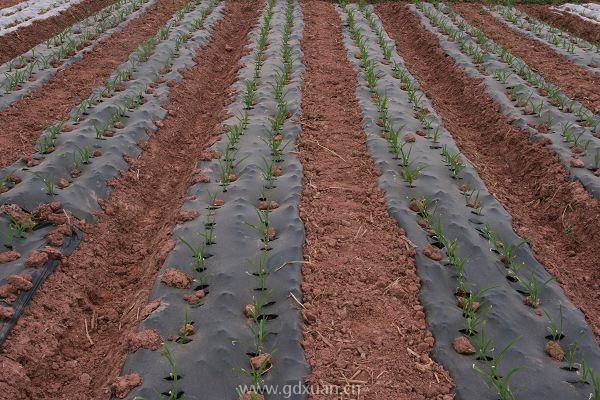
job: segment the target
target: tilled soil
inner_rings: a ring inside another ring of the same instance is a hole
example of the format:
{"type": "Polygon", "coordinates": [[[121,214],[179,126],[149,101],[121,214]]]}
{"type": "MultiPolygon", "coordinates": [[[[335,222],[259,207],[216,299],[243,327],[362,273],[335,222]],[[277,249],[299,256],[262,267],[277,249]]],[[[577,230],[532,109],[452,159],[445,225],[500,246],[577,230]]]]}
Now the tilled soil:
{"type": "Polygon", "coordinates": [[[15,162],[22,154],[29,155],[35,153],[35,143],[43,131],[52,123],[60,119],[66,119],[72,108],[91,95],[93,88],[100,85],[119,65],[123,63],[139,44],[154,35],[186,1],[182,0],[157,0],[158,7],[153,7],[130,23],[124,30],[114,35],[97,46],[81,60],[58,73],[46,83],[0,113],[0,150],[0,168],[15,162]]]}
{"type": "MultiPolygon", "coordinates": [[[[16,30],[0,37],[0,64],[4,63],[28,51],[33,47],[58,34],[65,29],[95,13],[115,1],[113,0],[85,0],[80,3],[73,5],[59,14],[43,20],[38,20],[29,25],[16,30]]],[[[17,4],[23,0],[13,1],[13,4],[17,4]]],[[[4,3],[0,0],[0,9],[4,3]]]]}
{"type": "Polygon", "coordinates": [[[515,6],[533,17],[542,21],[550,25],[561,29],[592,43],[596,43],[600,42],[600,25],[587,21],[575,15],[565,12],[560,12],[556,10],[551,10],[549,5],[520,4],[515,6]]]}
{"type": "Polygon", "coordinates": [[[174,244],[169,238],[180,217],[180,209],[193,178],[196,162],[202,152],[218,138],[218,125],[226,116],[226,107],[231,101],[230,85],[237,79],[238,62],[244,52],[247,34],[256,22],[261,8],[258,1],[229,0],[225,9],[226,16],[214,28],[210,43],[194,57],[199,64],[185,72],[184,79],[172,86],[167,116],[154,136],[143,145],[144,151],[139,159],[133,161],[129,170],[122,173],[109,200],[102,203],[103,209],[96,224],[88,227],[80,247],[58,267],[36,294],[6,341],[0,360],[0,391],[11,400],[29,399],[38,400],[108,399],[111,384],[120,371],[128,350],[128,338],[133,332],[162,262],[174,244]]]}
{"type": "Polygon", "coordinates": [[[479,12],[480,5],[462,3],[453,5],[454,9],[471,24],[485,32],[487,36],[517,56],[521,58],[533,69],[537,71],[549,82],[557,86],[569,97],[577,100],[596,113],[600,113],[600,78],[589,71],[573,63],[547,46],[528,38],[509,28],[490,14],[479,12]]]}
{"type": "MultiPolygon", "coordinates": [[[[356,75],[346,58],[341,31],[341,20],[329,2],[307,0],[301,2],[306,25],[303,42],[304,62],[306,66],[302,96],[303,130],[299,142],[299,154],[304,170],[304,191],[299,212],[306,228],[305,258],[307,262],[303,267],[304,318],[306,322],[303,345],[312,370],[306,382],[314,388],[325,385],[360,385],[360,396],[349,388],[345,398],[388,399],[450,399],[453,385],[446,372],[428,356],[435,340],[427,329],[423,309],[418,300],[420,281],[416,274],[413,256],[415,252],[404,232],[387,213],[383,193],[377,184],[379,174],[367,151],[355,90],[357,86],[356,75]]],[[[331,396],[314,394],[311,398],[324,399],[331,396]]]]}
{"type": "Polygon", "coordinates": [[[396,42],[399,53],[404,59],[410,72],[416,77],[464,155],[469,158],[489,190],[501,203],[513,217],[513,227],[520,236],[529,239],[536,257],[558,280],[567,295],[585,314],[598,339],[600,335],[600,299],[598,295],[600,273],[598,269],[597,244],[600,239],[600,204],[588,194],[579,182],[573,182],[556,154],[540,144],[531,142],[526,133],[513,126],[510,120],[501,113],[497,104],[484,92],[480,81],[468,77],[440,47],[436,36],[423,28],[418,19],[404,4],[387,3],[375,6],[387,31],[396,42]]]}

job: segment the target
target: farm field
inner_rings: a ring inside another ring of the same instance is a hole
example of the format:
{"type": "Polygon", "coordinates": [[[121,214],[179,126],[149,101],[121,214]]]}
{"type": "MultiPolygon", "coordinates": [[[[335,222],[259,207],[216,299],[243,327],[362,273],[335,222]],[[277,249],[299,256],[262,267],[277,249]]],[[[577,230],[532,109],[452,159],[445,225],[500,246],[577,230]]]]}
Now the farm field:
{"type": "Polygon", "coordinates": [[[0,0],[0,333],[0,400],[96,399],[197,400],[341,399],[400,400],[600,400],[600,19],[600,4],[541,4],[319,0],[0,0]]]}

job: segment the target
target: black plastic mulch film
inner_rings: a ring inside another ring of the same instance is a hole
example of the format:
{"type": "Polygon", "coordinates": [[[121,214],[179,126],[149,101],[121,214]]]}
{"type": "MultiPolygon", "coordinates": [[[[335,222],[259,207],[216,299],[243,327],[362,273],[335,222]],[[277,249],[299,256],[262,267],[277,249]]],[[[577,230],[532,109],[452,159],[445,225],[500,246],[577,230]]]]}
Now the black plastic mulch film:
{"type": "MultiPolygon", "coordinates": [[[[190,3],[190,9],[173,17],[167,24],[171,26],[164,40],[158,40],[153,52],[146,61],[132,63],[133,56],[112,74],[110,78],[115,78],[122,70],[131,69],[132,79],[124,83],[124,90],[114,92],[111,97],[103,97],[99,94],[106,88],[95,88],[91,98],[101,99],[96,104],[85,110],[83,121],[73,122],[80,111],[76,106],[71,113],[71,123],[74,129],[70,132],[57,135],[55,145],[56,150],[49,154],[37,154],[34,158],[41,161],[38,165],[28,169],[21,160],[0,171],[0,177],[17,174],[23,181],[0,195],[0,205],[15,204],[28,212],[33,212],[39,205],[51,202],[60,202],[67,211],[77,218],[92,222],[94,218],[93,213],[99,209],[98,200],[108,198],[111,188],[105,183],[108,179],[117,177],[120,170],[126,170],[128,166],[123,157],[137,157],[141,151],[137,143],[148,138],[147,130],[153,132],[157,129],[152,121],[163,119],[167,112],[160,106],[168,101],[168,82],[181,79],[180,71],[192,65],[196,49],[208,40],[212,27],[222,16],[222,4],[206,0],[190,3]],[[101,126],[119,110],[125,110],[121,129],[116,129],[113,137],[97,138],[95,126],[101,126]],[[90,158],[88,165],[82,162],[79,167],[81,174],[73,179],[71,175],[74,157],[79,157],[84,149],[91,153],[99,149],[101,155],[90,158]],[[143,95],[146,102],[130,109],[125,105],[139,93],[143,93],[156,78],[161,78],[156,83],[153,95],[143,95]],[[44,179],[57,182],[61,177],[71,182],[66,189],[55,188],[56,194],[50,197],[42,181],[44,179]],[[193,28],[193,22],[202,16],[203,11],[214,9],[207,15],[201,29],[193,28]],[[180,44],[180,50],[172,54],[176,43],[182,33],[191,33],[187,41],[180,44]],[[157,75],[168,59],[172,64],[170,71],[162,75],[157,75]]],[[[11,305],[16,312],[10,320],[0,322],[0,343],[3,341],[36,289],[56,266],[56,260],[36,269],[24,267],[27,256],[34,250],[44,246],[46,234],[52,230],[50,226],[39,226],[23,238],[13,237],[14,249],[22,255],[18,260],[0,266],[0,287],[13,274],[29,273],[33,278],[33,289],[20,295],[11,305]]],[[[2,244],[11,242],[14,232],[9,227],[12,222],[8,216],[3,213],[0,217],[0,240],[2,244]]],[[[61,250],[65,256],[70,254],[79,242],[81,234],[77,231],[75,236],[66,242],[61,250]]]]}
{"type": "MultiPolygon", "coordinates": [[[[229,108],[230,117],[223,126],[239,126],[246,111],[248,116],[246,127],[231,152],[228,134],[210,148],[220,155],[211,161],[200,161],[197,167],[210,179],[210,183],[198,183],[190,188],[189,193],[197,198],[184,204],[184,209],[198,211],[198,217],[175,228],[173,239],[178,243],[166,259],[149,300],[160,300],[160,307],[141,323],[139,329],[154,329],[165,339],[171,337],[160,350],[154,351],[142,349],[128,356],[122,374],[139,373],[143,383],[126,398],[154,399],[163,396],[221,400],[238,398],[239,392],[250,391],[251,356],[256,355],[256,342],[252,329],[257,330],[257,323],[244,316],[245,306],[259,300],[266,303],[256,320],[264,320],[266,331],[263,353],[272,354],[272,364],[263,376],[264,384],[282,391],[268,398],[284,398],[284,387],[300,387],[308,370],[301,345],[302,339],[298,306],[292,295],[300,302],[300,264],[305,234],[298,210],[302,185],[302,167],[294,151],[300,127],[294,120],[300,116],[302,59],[300,41],[303,29],[302,14],[296,2],[276,0],[262,66],[259,74],[254,106],[250,109],[244,109],[244,97],[247,92],[246,83],[254,79],[259,36],[268,8],[263,11],[259,24],[251,33],[250,55],[243,57],[238,81],[233,85],[238,98],[229,108]],[[290,79],[283,88],[288,114],[281,128],[282,161],[271,164],[275,158],[268,139],[277,105],[273,84],[283,68],[282,42],[287,8],[293,6],[293,24],[289,38],[293,63],[290,79]],[[270,250],[264,251],[265,243],[255,228],[260,225],[257,210],[261,198],[267,202],[275,201],[280,206],[267,212],[270,226],[274,228],[277,236],[266,244],[270,250]],[[174,268],[195,278],[190,288],[180,289],[165,285],[161,280],[166,271],[174,268]],[[235,159],[236,180],[225,187],[221,183],[223,168],[227,154],[235,159]],[[266,290],[261,290],[256,272],[261,258],[267,263],[266,290]],[[189,305],[182,297],[203,289],[206,295],[198,306],[189,305]],[[203,247],[205,263],[199,268],[184,240],[196,249],[203,247]],[[282,174],[270,184],[265,174],[269,164],[281,169],[282,174]],[[192,323],[197,333],[187,336],[179,332],[186,323],[192,323]],[[165,355],[167,350],[176,365],[178,380],[173,380],[175,373],[165,355]],[[209,206],[216,201],[223,204],[211,211],[209,206]]],[[[305,398],[300,393],[287,398],[305,398]]]]}
{"type": "MultiPolygon", "coordinates": [[[[430,102],[420,90],[397,53],[394,41],[388,37],[372,8],[364,14],[351,4],[356,27],[360,32],[377,77],[376,91],[386,96],[389,120],[395,130],[404,125],[403,134],[425,131],[428,137],[416,136],[415,142],[404,146],[405,153],[411,147],[411,168],[424,167],[411,188],[402,178],[401,162],[394,157],[378,123],[380,116],[379,109],[370,91],[361,60],[356,57],[359,48],[350,36],[346,11],[337,8],[345,22],[344,39],[350,61],[357,72],[360,85],[356,92],[363,115],[368,148],[376,164],[382,172],[379,183],[385,193],[389,213],[406,230],[407,235],[418,248],[416,263],[422,286],[419,299],[425,308],[429,327],[437,340],[432,354],[450,373],[456,383],[456,399],[496,400],[498,396],[481,374],[474,370],[473,364],[484,370],[487,364],[477,360],[477,355],[460,355],[452,347],[452,343],[465,327],[463,312],[457,305],[457,271],[446,259],[436,262],[423,255],[421,250],[427,244],[435,242],[417,222],[417,214],[409,209],[412,198],[427,198],[435,201],[430,210],[450,245],[455,239],[459,256],[468,258],[462,272],[471,293],[484,290],[478,315],[483,315],[486,322],[485,332],[494,350],[489,353],[492,358],[513,341],[499,365],[499,374],[508,374],[513,367],[527,366],[513,375],[509,383],[520,399],[586,399],[592,389],[589,384],[581,382],[578,373],[563,369],[567,364],[554,361],[545,353],[548,319],[535,313],[534,309],[524,304],[526,292],[521,283],[506,279],[509,272],[482,232],[487,224],[506,246],[523,242],[512,230],[511,217],[489,193],[468,160],[461,155],[450,134],[443,127],[430,102]],[[401,90],[401,82],[395,70],[408,77],[416,89],[414,93],[423,109],[430,110],[425,119],[432,129],[426,129],[417,117],[406,90],[401,90]],[[441,154],[460,155],[462,168],[459,179],[454,179],[441,154]],[[391,50],[390,63],[386,62],[376,34],[366,17],[370,14],[374,24],[391,50]],[[460,190],[460,185],[467,185],[473,194],[477,193],[481,211],[466,206],[467,198],[460,190]]],[[[541,307],[557,322],[562,309],[565,337],[559,342],[565,350],[578,343],[578,362],[583,355],[589,367],[597,371],[600,366],[600,351],[593,335],[582,314],[566,297],[557,282],[552,282],[540,292],[541,307]]],[[[514,262],[524,264],[521,275],[541,283],[551,277],[535,259],[529,247],[525,244],[514,248],[514,262]]],[[[478,334],[470,338],[474,342],[480,335],[483,325],[477,325],[478,334]]]]}

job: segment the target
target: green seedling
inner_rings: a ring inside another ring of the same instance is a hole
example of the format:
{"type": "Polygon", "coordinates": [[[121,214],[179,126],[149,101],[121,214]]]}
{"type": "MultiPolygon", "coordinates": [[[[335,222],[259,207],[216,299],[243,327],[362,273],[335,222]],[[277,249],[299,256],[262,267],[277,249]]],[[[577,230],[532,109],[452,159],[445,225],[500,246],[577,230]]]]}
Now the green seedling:
{"type": "Polygon", "coordinates": [[[46,178],[39,173],[33,173],[34,176],[42,181],[44,187],[48,195],[52,196],[56,195],[56,188],[53,180],[51,179],[46,178]]]}
{"type": "Polygon", "coordinates": [[[549,338],[554,341],[558,341],[564,338],[563,327],[563,320],[562,305],[559,305],[559,317],[558,321],[554,320],[548,313],[546,310],[543,310],[544,314],[545,314],[549,321],[549,326],[548,324],[547,330],[549,333],[549,338]]]}
{"type": "Polygon", "coordinates": [[[548,284],[556,279],[556,277],[552,276],[546,280],[540,283],[535,277],[532,271],[531,278],[525,278],[518,274],[518,280],[526,290],[528,294],[526,298],[526,304],[534,308],[537,308],[541,302],[540,298],[541,292],[548,284]]]}

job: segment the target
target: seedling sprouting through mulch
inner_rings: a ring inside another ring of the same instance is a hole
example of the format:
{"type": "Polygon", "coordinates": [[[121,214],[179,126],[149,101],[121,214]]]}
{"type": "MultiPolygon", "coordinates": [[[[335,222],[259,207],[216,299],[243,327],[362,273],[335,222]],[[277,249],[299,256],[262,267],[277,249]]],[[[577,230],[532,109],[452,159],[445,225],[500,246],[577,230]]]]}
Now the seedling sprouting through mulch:
{"type": "Polygon", "coordinates": [[[520,366],[513,368],[504,375],[500,374],[499,367],[501,362],[510,348],[519,340],[519,338],[515,338],[503,349],[499,353],[492,356],[492,359],[487,362],[484,368],[482,368],[475,364],[473,364],[473,368],[483,376],[496,391],[500,400],[516,400],[516,398],[512,388],[510,387],[509,383],[513,375],[519,371],[525,368],[525,366],[520,366]]]}

